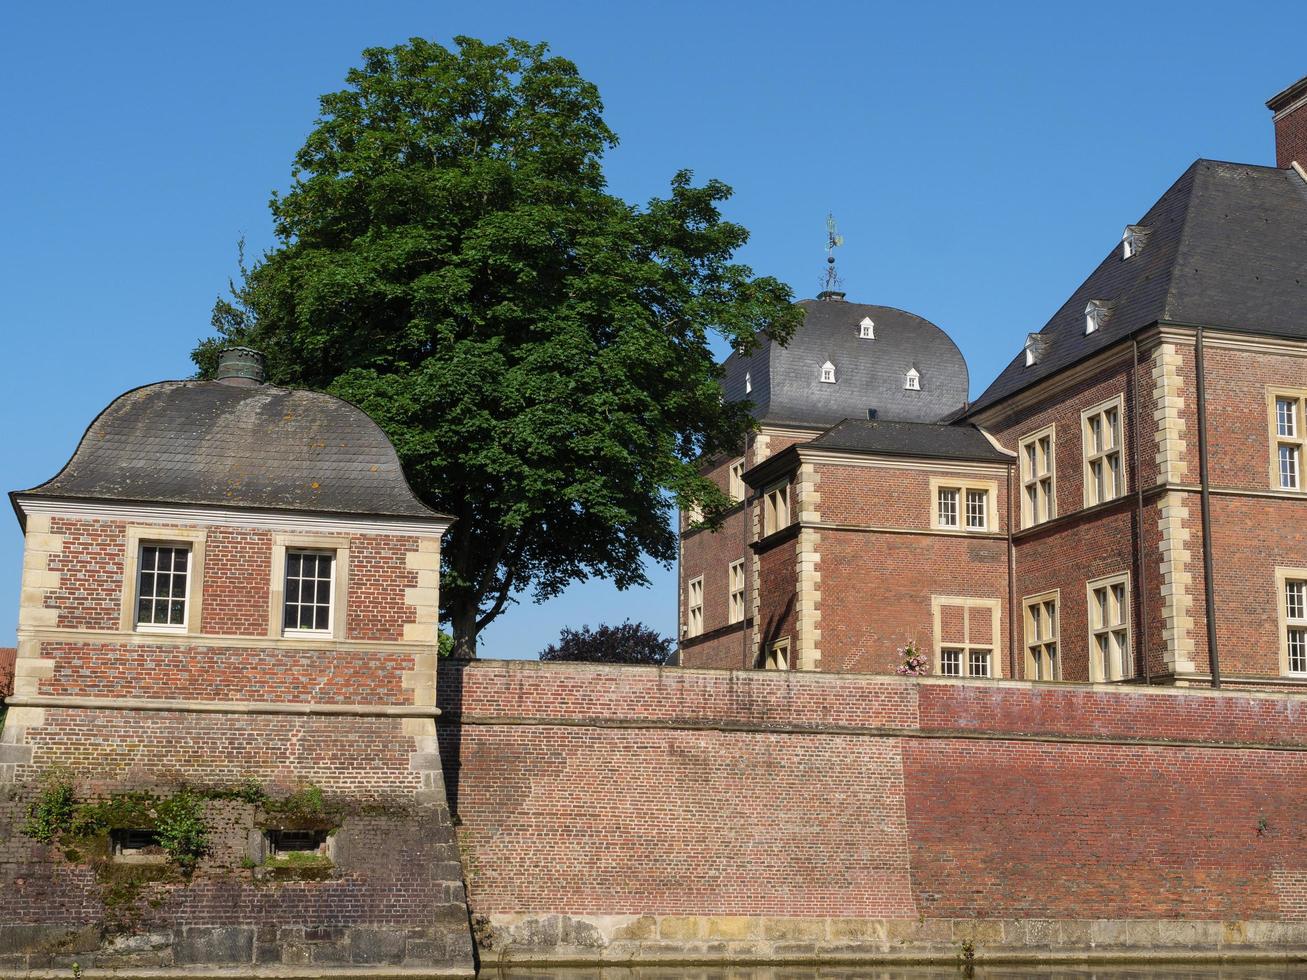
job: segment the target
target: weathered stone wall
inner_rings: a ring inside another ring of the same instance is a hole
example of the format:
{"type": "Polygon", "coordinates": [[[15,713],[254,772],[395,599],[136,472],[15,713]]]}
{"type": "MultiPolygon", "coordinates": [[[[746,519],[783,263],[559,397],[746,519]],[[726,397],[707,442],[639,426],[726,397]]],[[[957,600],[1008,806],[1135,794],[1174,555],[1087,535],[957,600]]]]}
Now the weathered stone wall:
{"type": "Polygon", "coordinates": [[[480,661],[440,669],[441,749],[483,955],[523,960],[697,957],[756,959],[922,956],[954,959],[967,943],[979,956],[1244,955],[1307,951],[1307,838],[1299,817],[1307,803],[1307,714],[1295,695],[981,681],[906,680],[866,675],[711,671],[480,661]]]}

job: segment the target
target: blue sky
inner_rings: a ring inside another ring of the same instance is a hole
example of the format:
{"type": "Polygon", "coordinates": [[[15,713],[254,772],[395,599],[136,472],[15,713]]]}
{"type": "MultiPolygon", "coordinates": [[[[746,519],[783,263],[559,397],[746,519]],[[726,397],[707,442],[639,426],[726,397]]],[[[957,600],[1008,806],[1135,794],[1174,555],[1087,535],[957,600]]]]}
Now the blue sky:
{"type": "MultiPolygon", "coordinates": [[[[189,350],[207,330],[211,303],[235,268],[235,243],[243,234],[255,252],[271,244],[268,193],[287,184],[292,155],[313,123],[319,94],[337,88],[362,49],[419,35],[446,41],[458,34],[547,41],[599,86],[621,144],[606,161],[612,190],[635,202],[662,193],[679,167],[736,188],[727,213],[753,231],[743,259],[809,297],[822,274],[825,215],[834,212],[847,241],[838,259],[849,298],[910,309],[949,330],[968,358],[975,395],[1149,206],[1196,157],[1272,163],[1272,131],[1264,100],[1307,72],[1307,10],[1301,3],[883,4],[533,2],[314,2],[10,4],[0,30],[3,220],[0,224],[0,421],[0,488],[28,488],[58,471],[92,417],[125,388],[190,374],[189,350]]],[[[624,593],[590,582],[541,607],[524,602],[485,632],[483,656],[533,656],[566,625],[639,618],[671,635],[675,620],[674,573],[653,568],[651,589],[624,593]]],[[[12,641],[18,603],[21,541],[15,520],[0,521],[0,646],[12,641]]]]}

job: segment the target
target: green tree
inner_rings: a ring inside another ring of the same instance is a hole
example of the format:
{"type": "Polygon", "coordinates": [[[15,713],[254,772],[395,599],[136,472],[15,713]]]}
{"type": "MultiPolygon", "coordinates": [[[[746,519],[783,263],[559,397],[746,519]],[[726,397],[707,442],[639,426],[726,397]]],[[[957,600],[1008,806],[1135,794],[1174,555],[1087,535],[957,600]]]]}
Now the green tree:
{"type": "Polygon", "coordinates": [[[390,49],[369,48],[341,91],[323,96],[316,125],[295,158],[292,187],[270,201],[278,244],[247,269],[214,309],[215,337],[202,341],[193,354],[202,376],[212,372],[221,347],[242,342],[264,351],[273,383],[331,391],[365,409],[393,439],[415,491],[432,506],[458,519],[445,541],[441,608],[452,629],[456,656],[475,656],[477,634],[524,590],[540,601],[589,576],[610,578],[620,589],[647,583],[644,556],[666,565],[676,556],[674,507],[698,504],[710,523],[729,501],[696,471],[702,455],[736,450],[750,423],[745,405],[720,401],[720,373],[707,343],[714,331],[741,352],[753,348],[759,330],[785,342],[803,316],[786,286],[731,260],[748,233],[720,216],[730,188],[677,172],[666,195],[638,208],[607,192],[601,157],[617,140],[603,120],[599,93],[570,62],[517,39],[494,45],[460,36],[453,50],[420,38],[390,49]]]}

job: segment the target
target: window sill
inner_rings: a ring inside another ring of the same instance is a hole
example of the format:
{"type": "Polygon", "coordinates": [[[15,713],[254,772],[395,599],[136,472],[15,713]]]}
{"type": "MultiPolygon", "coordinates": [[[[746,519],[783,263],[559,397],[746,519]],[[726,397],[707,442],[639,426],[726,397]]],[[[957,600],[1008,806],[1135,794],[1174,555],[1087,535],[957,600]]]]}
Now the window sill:
{"type": "Polygon", "coordinates": [[[780,529],[772,532],[750,543],[750,548],[756,553],[767,550],[773,546],[798,536],[801,526],[800,522],[796,521],[780,529]]]}
{"type": "Polygon", "coordinates": [[[138,633],[173,635],[186,635],[190,631],[186,625],[177,626],[151,625],[149,624],[138,624],[133,627],[133,632],[138,633]]]}

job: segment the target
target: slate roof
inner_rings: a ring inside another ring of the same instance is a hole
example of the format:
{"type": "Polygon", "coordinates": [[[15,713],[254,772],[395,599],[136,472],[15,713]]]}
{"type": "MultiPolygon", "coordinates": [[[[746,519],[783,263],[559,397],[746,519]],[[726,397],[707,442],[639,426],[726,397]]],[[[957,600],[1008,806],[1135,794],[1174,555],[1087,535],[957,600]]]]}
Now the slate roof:
{"type": "Polygon", "coordinates": [[[763,421],[825,427],[846,418],[867,418],[868,409],[875,409],[878,418],[921,422],[938,420],[965,406],[969,388],[968,369],[959,348],[941,328],[918,316],[892,307],[852,303],[837,299],[800,301],[806,312],[805,321],[786,348],[763,336],[759,349],[747,357],[732,354],[725,363],[724,396],[729,400],[752,400],[754,416],[763,421]],[[913,366],[919,371],[921,390],[905,390],[904,377],[913,366]],[[829,360],[836,367],[836,384],[820,382],[821,366],[829,360]],[[859,324],[868,316],[874,323],[874,340],[859,337],[859,324]],[[746,393],[745,373],[749,373],[753,391],[746,393]]]}
{"type": "Polygon", "coordinates": [[[973,425],[921,423],[895,421],[848,419],[830,428],[801,447],[885,455],[1011,463],[1015,458],[997,449],[978,428],[973,425]]]}
{"type": "Polygon", "coordinates": [[[1023,350],[968,409],[971,415],[1156,323],[1162,322],[1307,340],[1307,183],[1292,170],[1198,159],[1136,224],[1149,228],[1147,242],[1135,257],[1123,260],[1119,243],[1040,331],[1044,349],[1038,364],[1026,368],[1023,350]],[[1084,310],[1091,299],[1111,302],[1111,313],[1102,328],[1087,336],[1084,332],[1084,310]]]}
{"type": "Polygon", "coordinates": [[[246,386],[207,381],[172,381],[145,386],[120,395],[89,426],[72,458],[54,478],[37,487],[10,496],[146,503],[169,503],[436,520],[444,518],[420,502],[407,484],[394,448],[380,428],[360,409],[328,394],[262,385],[246,386]]]}

